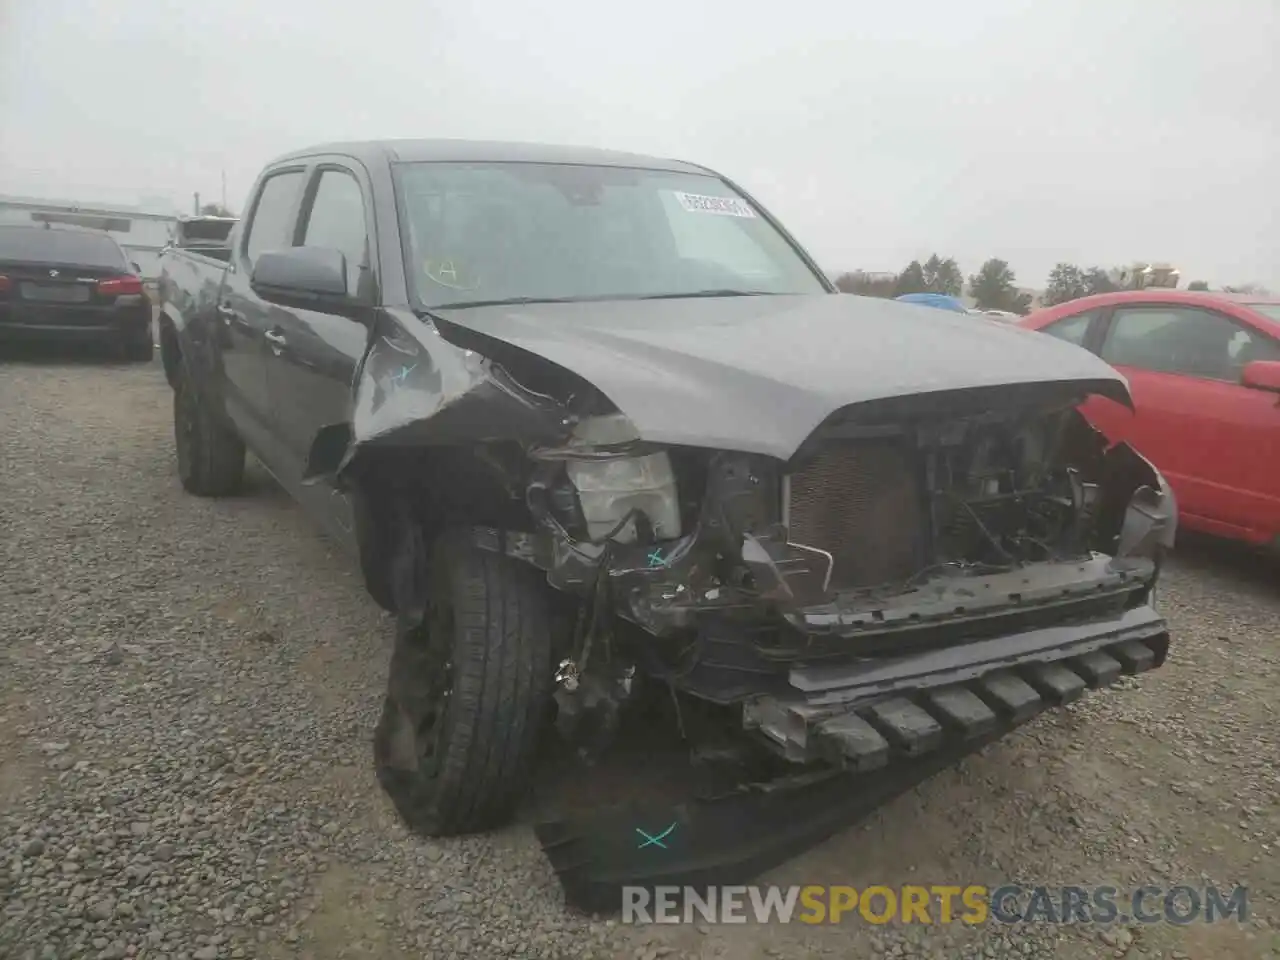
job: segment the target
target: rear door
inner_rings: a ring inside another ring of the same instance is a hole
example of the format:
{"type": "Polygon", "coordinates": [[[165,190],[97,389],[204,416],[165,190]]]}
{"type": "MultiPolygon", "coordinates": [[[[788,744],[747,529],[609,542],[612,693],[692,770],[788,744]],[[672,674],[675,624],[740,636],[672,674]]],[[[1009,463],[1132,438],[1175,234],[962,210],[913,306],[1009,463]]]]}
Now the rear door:
{"type": "Polygon", "coordinates": [[[292,246],[305,180],[305,168],[299,164],[269,171],[259,182],[241,238],[231,256],[216,307],[224,377],[226,411],[254,451],[277,476],[282,465],[279,426],[268,385],[266,359],[268,355],[266,334],[286,311],[260,299],[250,287],[253,265],[262,252],[292,246]]]}
{"type": "Polygon", "coordinates": [[[1181,511],[1207,531],[1261,540],[1280,530],[1280,476],[1274,456],[1280,431],[1280,413],[1274,395],[1241,386],[1243,365],[1253,360],[1280,360],[1280,343],[1260,330],[1217,311],[1178,304],[1151,303],[1116,306],[1100,337],[1099,355],[1129,378],[1137,414],[1090,411],[1092,419],[1111,439],[1127,441],[1155,463],[1173,485],[1181,511]]]}
{"type": "MultiPolygon", "coordinates": [[[[298,308],[275,312],[269,331],[269,380],[281,436],[288,457],[288,479],[300,499],[322,519],[335,535],[345,538],[351,534],[350,506],[341,492],[324,485],[302,487],[301,482],[314,440],[321,429],[349,422],[354,372],[365,350],[369,332],[363,323],[346,317],[298,308]]],[[[371,238],[375,236],[370,185],[362,165],[343,158],[321,158],[309,175],[299,218],[298,245],[339,249],[346,258],[348,296],[368,306],[375,302],[377,285],[374,267],[377,261],[371,238]]]]}

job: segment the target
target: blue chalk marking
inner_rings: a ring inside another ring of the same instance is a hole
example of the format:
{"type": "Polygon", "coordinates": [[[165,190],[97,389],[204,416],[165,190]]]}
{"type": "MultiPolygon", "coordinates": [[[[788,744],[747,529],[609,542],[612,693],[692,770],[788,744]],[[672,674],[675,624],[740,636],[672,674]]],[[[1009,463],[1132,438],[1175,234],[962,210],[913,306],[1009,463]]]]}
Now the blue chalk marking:
{"type": "Polygon", "coordinates": [[[642,849],[649,846],[655,845],[664,849],[668,849],[666,843],[662,842],[678,827],[678,822],[672,822],[665,830],[656,835],[651,835],[639,827],[635,828],[635,832],[645,839],[638,845],[638,849],[642,849]]]}
{"type": "Polygon", "coordinates": [[[392,380],[398,384],[402,384],[409,374],[416,369],[417,363],[411,366],[402,366],[399,373],[392,375],[392,380]]]}

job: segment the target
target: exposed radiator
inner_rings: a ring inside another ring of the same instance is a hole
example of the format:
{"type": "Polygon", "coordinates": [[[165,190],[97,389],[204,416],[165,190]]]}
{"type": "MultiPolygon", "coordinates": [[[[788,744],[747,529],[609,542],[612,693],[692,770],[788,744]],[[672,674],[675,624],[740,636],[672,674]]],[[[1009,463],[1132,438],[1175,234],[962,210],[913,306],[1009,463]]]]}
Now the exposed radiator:
{"type": "Polygon", "coordinates": [[[831,588],[856,588],[906,580],[920,569],[926,518],[919,476],[908,451],[897,441],[830,441],[805,465],[789,476],[789,541],[823,549],[834,557],[831,588]]]}

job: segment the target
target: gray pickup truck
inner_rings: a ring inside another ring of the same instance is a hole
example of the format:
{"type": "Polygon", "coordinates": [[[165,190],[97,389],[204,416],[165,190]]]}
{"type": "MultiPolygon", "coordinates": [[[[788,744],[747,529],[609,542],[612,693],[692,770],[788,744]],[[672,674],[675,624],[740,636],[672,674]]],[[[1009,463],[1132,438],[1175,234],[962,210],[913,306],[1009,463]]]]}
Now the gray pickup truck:
{"type": "Polygon", "coordinates": [[[380,779],[409,823],[433,835],[479,830],[504,822],[525,790],[540,741],[558,733],[598,755],[634,700],[674,700],[688,737],[732,746],[750,770],[770,769],[775,785],[892,768],[931,753],[962,750],[1120,676],[1161,665],[1170,638],[1152,599],[1163,553],[1173,542],[1177,510],[1161,474],[1127,445],[1109,445],[1075,410],[1090,394],[1129,404],[1125,379],[1084,349],[991,320],[838,293],[812,259],[761,205],[723,176],[693,164],[603,151],[488,143],[429,141],[327,145],[287,155],[265,168],[223,255],[166,255],[161,323],[164,364],[173,384],[178,473],[185,488],[204,497],[235,492],[248,448],[359,562],[371,597],[398,617],[397,640],[374,751],[380,779]]]}

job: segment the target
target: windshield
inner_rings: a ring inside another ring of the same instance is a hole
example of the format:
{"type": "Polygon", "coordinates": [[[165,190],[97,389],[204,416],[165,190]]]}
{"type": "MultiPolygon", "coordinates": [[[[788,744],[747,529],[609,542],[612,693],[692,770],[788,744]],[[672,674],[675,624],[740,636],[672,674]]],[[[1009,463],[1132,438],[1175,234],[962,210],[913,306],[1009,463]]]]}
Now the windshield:
{"type": "Polygon", "coordinates": [[[397,165],[397,185],[410,287],[419,305],[428,308],[513,300],[615,299],[746,293],[793,294],[826,292],[825,286],[786,239],[746,200],[715,176],[614,167],[510,162],[479,163],[423,162],[397,165]]]}
{"type": "Polygon", "coordinates": [[[104,234],[23,226],[0,226],[0,260],[24,262],[101,267],[114,269],[128,266],[128,260],[114,240],[104,234]]]}
{"type": "Polygon", "coordinates": [[[1273,320],[1280,321],[1280,303],[1272,302],[1266,303],[1250,303],[1246,305],[1250,308],[1262,314],[1273,320]]]}

